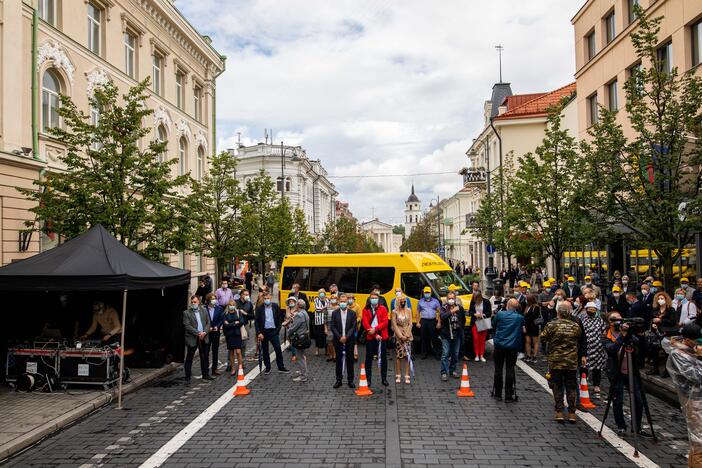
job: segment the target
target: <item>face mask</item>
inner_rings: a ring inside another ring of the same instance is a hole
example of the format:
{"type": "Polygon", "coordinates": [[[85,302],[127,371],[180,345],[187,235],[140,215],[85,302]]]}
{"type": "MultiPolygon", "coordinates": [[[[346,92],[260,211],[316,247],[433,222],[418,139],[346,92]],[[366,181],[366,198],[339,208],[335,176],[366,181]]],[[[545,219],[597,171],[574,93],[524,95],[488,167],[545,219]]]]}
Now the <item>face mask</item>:
{"type": "Polygon", "coordinates": [[[643,289],[641,290],[643,295],[647,295],[649,292],[649,290],[647,289],[643,289]]]}
{"type": "Polygon", "coordinates": [[[618,293],[613,293],[613,297],[616,299],[618,299],[620,296],[620,294],[618,293]]]}
{"type": "Polygon", "coordinates": [[[683,284],[680,286],[684,289],[687,289],[688,288],[688,284],[683,284]]]}
{"type": "Polygon", "coordinates": [[[425,293],[424,296],[424,298],[428,299],[431,298],[431,294],[429,293],[425,293]]]}
{"type": "Polygon", "coordinates": [[[656,293],[658,290],[658,288],[656,287],[651,287],[651,291],[652,293],[656,293]]]}
{"type": "Polygon", "coordinates": [[[198,304],[192,303],[191,305],[191,309],[195,309],[194,310],[198,309],[198,304]]]}
{"type": "Polygon", "coordinates": [[[222,289],[227,289],[228,285],[226,284],[222,284],[222,289]]]}
{"type": "Polygon", "coordinates": [[[658,302],[659,305],[664,305],[666,304],[666,300],[664,299],[659,299],[658,302]]]}
{"type": "Polygon", "coordinates": [[[400,291],[396,292],[396,297],[398,297],[402,296],[402,292],[398,292],[400,291]]]}
{"type": "Polygon", "coordinates": [[[236,308],[236,306],[232,305],[230,305],[228,306],[229,310],[235,310],[236,308]]]}
{"type": "Polygon", "coordinates": [[[293,308],[296,304],[295,302],[289,302],[288,305],[289,308],[293,308]]]}
{"type": "Polygon", "coordinates": [[[290,294],[295,294],[295,290],[293,288],[290,292],[290,294]]]}
{"type": "Polygon", "coordinates": [[[264,303],[265,305],[269,305],[271,304],[271,300],[270,299],[266,299],[265,301],[264,299],[264,303]]]}
{"type": "Polygon", "coordinates": [[[319,293],[319,298],[323,298],[325,297],[325,293],[321,292],[323,293],[319,293]]]}
{"type": "Polygon", "coordinates": [[[585,282],[586,286],[591,286],[591,282],[586,282],[586,284],[585,282]]]}
{"type": "Polygon", "coordinates": [[[346,302],[343,302],[339,303],[339,305],[340,309],[345,310],[347,308],[347,304],[346,302]]]}
{"type": "Polygon", "coordinates": [[[572,282],[568,282],[568,285],[571,287],[575,286],[574,285],[574,283],[572,282]]]}
{"type": "Polygon", "coordinates": [[[455,303],[455,299],[448,299],[447,302],[450,305],[454,305],[455,303]]]}
{"type": "Polygon", "coordinates": [[[679,295],[676,295],[676,299],[679,301],[681,301],[685,299],[685,296],[681,294],[677,294],[679,295]]]}
{"type": "Polygon", "coordinates": [[[244,299],[245,302],[249,302],[250,301],[250,297],[249,296],[245,296],[244,299]]]}
{"type": "Polygon", "coordinates": [[[348,299],[348,304],[350,305],[354,304],[355,300],[351,298],[352,299],[348,299]]]}
{"type": "Polygon", "coordinates": [[[214,298],[213,300],[210,300],[210,304],[214,306],[215,304],[216,306],[217,302],[214,298]]]}
{"type": "Polygon", "coordinates": [[[332,306],[336,305],[337,303],[337,301],[332,301],[330,302],[332,306]]]}
{"type": "Polygon", "coordinates": [[[622,284],[626,285],[627,283],[628,285],[628,280],[622,280],[622,284]]]}
{"type": "Polygon", "coordinates": [[[592,316],[597,312],[594,310],[589,309],[585,311],[587,312],[587,314],[591,316],[592,316]]]}
{"type": "Polygon", "coordinates": [[[400,304],[400,306],[404,307],[406,303],[404,302],[406,301],[401,301],[400,304]]]}
{"type": "Polygon", "coordinates": [[[372,298],[371,300],[370,298],[370,303],[373,305],[377,305],[379,301],[377,298],[372,298]]]}

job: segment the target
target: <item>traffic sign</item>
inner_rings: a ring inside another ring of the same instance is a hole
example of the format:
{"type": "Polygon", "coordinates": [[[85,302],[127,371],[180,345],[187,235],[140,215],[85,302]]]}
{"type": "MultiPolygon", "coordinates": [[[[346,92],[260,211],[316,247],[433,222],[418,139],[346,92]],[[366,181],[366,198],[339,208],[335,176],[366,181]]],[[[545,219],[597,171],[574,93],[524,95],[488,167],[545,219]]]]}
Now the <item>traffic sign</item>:
{"type": "Polygon", "coordinates": [[[495,245],[489,244],[486,246],[486,250],[488,254],[494,254],[496,251],[495,245]]]}

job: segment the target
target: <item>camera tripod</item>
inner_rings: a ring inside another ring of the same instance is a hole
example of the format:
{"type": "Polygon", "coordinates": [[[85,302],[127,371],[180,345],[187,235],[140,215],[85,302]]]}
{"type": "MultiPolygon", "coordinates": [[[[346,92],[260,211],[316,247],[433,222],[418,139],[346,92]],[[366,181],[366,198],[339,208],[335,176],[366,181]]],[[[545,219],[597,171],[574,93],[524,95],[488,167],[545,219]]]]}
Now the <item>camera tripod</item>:
{"type": "MultiPolygon", "coordinates": [[[[624,359],[626,359],[628,374],[629,407],[631,415],[631,427],[634,438],[634,457],[638,457],[638,432],[642,428],[637,426],[637,415],[635,397],[635,378],[639,378],[639,368],[634,366],[634,361],[633,357],[635,350],[630,337],[623,345],[619,353],[617,361],[617,371],[615,377],[610,385],[608,399],[598,436],[602,437],[602,432],[613,401],[615,392],[620,382],[624,377],[621,371],[621,366],[624,359]]],[[[639,379],[639,389],[641,397],[642,405],[645,411],[647,421],[651,429],[652,441],[657,442],[650,411],[644,390],[639,379]]]]}

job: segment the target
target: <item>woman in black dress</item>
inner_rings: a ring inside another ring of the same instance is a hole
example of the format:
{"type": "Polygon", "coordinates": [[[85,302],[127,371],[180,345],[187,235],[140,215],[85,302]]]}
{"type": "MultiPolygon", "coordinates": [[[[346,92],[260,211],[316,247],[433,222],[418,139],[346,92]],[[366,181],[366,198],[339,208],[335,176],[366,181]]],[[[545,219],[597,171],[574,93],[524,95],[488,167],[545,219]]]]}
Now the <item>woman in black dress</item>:
{"type": "Polygon", "coordinates": [[[541,312],[541,308],[536,301],[536,297],[532,294],[527,294],[527,305],[524,316],[525,320],[525,327],[526,331],[525,336],[525,346],[526,356],[524,360],[526,362],[536,362],[536,357],[538,353],[539,345],[540,326],[536,319],[542,318],[541,312]]]}
{"type": "Polygon", "coordinates": [[[247,321],[247,317],[242,311],[238,309],[234,300],[232,298],[227,306],[225,312],[223,325],[223,329],[229,353],[229,359],[232,364],[231,376],[237,375],[239,366],[243,366],[242,348],[243,342],[242,333],[247,333],[245,326],[247,321]],[[235,365],[235,356],[238,360],[238,365],[235,365]]]}

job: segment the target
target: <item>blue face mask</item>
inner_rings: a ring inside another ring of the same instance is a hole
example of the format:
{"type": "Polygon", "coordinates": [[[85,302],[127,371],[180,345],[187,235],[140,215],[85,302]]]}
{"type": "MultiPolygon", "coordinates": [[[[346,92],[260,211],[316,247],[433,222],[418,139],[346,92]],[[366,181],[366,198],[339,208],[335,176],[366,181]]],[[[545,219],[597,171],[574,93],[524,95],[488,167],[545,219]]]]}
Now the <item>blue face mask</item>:
{"type": "Polygon", "coordinates": [[[198,309],[198,304],[192,303],[191,306],[192,309],[194,310],[198,309]]]}
{"type": "Polygon", "coordinates": [[[265,301],[264,299],[264,303],[265,305],[269,305],[271,304],[271,300],[270,299],[266,299],[265,301]]]}
{"type": "Polygon", "coordinates": [[[431,298],[431,294],[429,293],[425,293],[424,296],[424,298],[428,299],[431,298]]]}
{"type": "Polygon", "coordinates": [[[320,292],[322,293],[319,293],[319,298],[323,298],[325,297],[325,293],[324,292],[320,292]]]}
{"type": "Polygon", "coordinates": [[[655,294],[658,290],[658,288],[656,287],[651,287],[650,290],[651,288],[651,292],[655,294]]]}
{"type": "Polygon", "coordinates": [[[683,301],[685,298],[685,296],[681,294],[677,294],[679,295],[676,295],[676,299],[679,301],[683,301]]]}
{"type": "Polygon", "coordinates": [[[373,305],[377,305],[379,301],[377,298],[372,298],[371,300],[370,298],[370,303],[373,305]]]}
{"type": "Polygon", "coordinates": [[[354,304],[355,300],[353,299],[348,299],[348,304],[350,305],[354,304]]]}

